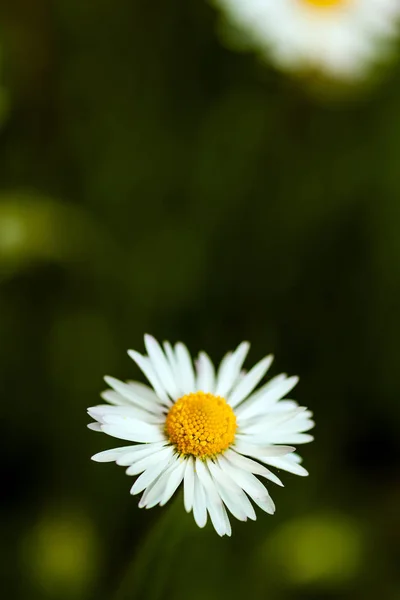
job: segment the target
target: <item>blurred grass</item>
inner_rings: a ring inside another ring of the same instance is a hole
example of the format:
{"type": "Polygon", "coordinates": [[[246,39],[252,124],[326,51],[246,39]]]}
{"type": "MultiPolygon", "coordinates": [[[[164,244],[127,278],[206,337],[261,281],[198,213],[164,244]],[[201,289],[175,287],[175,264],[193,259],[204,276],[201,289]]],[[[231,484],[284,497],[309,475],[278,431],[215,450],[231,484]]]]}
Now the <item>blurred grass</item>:
{"type": "Polygon", "coordinates": [[[203,2],[154,3],[102,0],[93,6],[73,0],[3,1],[0,10],[0,380],[3,403],[2,437],[6,490],[2,497],[1,523],[3,548],[0,572],[7,598],[110,598],[163,511],[140,511],[129,493],[129,481],[116,465],[94,465],[89,456],[114,443],[85,429],[85,407],[98,403],[104,373],[125,379],[141,377],[124,352],[130,347],[141,349],[143,332],[186,342],[192,352],[205,348],[215,360],[243,338],[252,341],[251,362],[271,351],[276,355],[275,373],[284,370],[302,376],[295,397],[317,414],[316,442],[301,450],[311,475],[305,480],[283,473],[284,489],[271,490],[278,507],[276,516],[259,515],[257,523],[234,523],[232,540],[220,540],[211,529],[197,530],[181,512],[188,534],[180,544],[159,545],[154,552],[154,570],[172,564],[161,586],[148,578],[159,598],[250,597],[257,599],[398,598],[399,398],[400,203],[399,157],[400,153],[400,66],[398,62],[376,88],[371,86],[352,96],[328,95],[323,99],[304,90],[301,79],[289,81],[248,55],[232,54],[218,43],[215,12],[203,2]]]}

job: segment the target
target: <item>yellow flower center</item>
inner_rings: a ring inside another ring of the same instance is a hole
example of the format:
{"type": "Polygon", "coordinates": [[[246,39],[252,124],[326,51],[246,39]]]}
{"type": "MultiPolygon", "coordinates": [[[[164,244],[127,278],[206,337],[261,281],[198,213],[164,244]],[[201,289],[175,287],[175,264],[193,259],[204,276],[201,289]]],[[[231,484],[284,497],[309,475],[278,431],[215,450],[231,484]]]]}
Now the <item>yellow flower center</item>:
{"type": "Polygon", "coordinates": [[[317,8],[328,8],[340,5],[340,4],[344,4],[349,0],[299,0],[302,2],[317,8]]]}
{"type": "Polygon", "coordinates": [[[165,428],[170,441],[176,446],[178,452],[183,455],[191,455],[202,458],[212,457],[224,451],[233,443],[237,426],[235,414],[224,398],[200,391],[180,397],[171,408],[166,418],[165,428]]]}

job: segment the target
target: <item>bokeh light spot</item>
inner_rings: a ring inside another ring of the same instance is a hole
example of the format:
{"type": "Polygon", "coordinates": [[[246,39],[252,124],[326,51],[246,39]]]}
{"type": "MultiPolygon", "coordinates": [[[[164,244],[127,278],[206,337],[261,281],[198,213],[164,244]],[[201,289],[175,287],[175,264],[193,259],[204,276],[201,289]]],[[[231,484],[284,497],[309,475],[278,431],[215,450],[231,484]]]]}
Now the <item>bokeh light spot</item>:
{"type": "Polygon", "coordinates": [[[93,525],[89,518],[81,514],[67,510],[62,512],[45,514],[27,535],[23,541],[23,557],[25,564],[25,572],[30,575],[33,585],[51,597],[80,597],[86,595],[99,571],[99,545],[93,525]]]}
{"type": "Polygon", "coordinates": [[[356,576],[362,563],[363,551],[362,533],[358,524],[345,515],[329,514],[315,515],[297,519],[282,526],[268,543],[268,551],[275,556],[279,566],[285,572],[285,580],[291,585],[322,583],[330,586],[341,585],[356,576]]]}

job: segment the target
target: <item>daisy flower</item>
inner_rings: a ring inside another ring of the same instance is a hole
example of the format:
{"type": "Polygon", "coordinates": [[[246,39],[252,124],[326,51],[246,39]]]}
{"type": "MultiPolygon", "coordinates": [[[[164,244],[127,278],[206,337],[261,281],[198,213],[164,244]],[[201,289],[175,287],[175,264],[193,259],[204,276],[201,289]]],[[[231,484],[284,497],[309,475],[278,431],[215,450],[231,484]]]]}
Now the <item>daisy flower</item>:
{"type": "Polygon", "coordinates": [[[216,371],[208,355],[201,351],[194,366],[188,350],[181,342],[172,347],[167,341],[162,346],[153,337],[145,335],[146,356],[130,349],[129,354],[147,378],[151,387],[135,381],[122,382],[112,377],[104,377],[110,388],[101,395],[108,404],[88,408],[89,415],[96,420],[88,427],[134,444],[100,452],[92,457],[94,461],[116,463],[127,468],[127,475],[137,476],[130,493],[142,495],[138,506],[149,508],[166,504],[183,482],[185,510],[192,511],[197,526],[204,527],[209,516],[218,535],[232,535],[227,511],[240,520],[257,519],[251,500],[270,515],[274,513],[275,505],[259,476],[282,486],[281,481],[266,465],[304,476],[308,474],[291,444],[302,444],[314,439],[305,432],[313,427],[312,413],[292,400],[281,400],[296,385],[298,378],[280,374],[255,390],[271,365],[272,356],[267,356],[246,373],[241,369],[250,346],[247,342],[242,342],[234,352],[226,354],[216,371]]]}
{"type": "Polygon", "coordinates": [[[291,70],[306,69],[315,69],[340,78],[352,78],[362,76],[367,68],[374,62],[380,50],[396,33],[400,11],[400,0],[215,0],[223,9],[236,26],[252,40],[253,44],[265,54],[269,54],[279,67],[291,70]]]}

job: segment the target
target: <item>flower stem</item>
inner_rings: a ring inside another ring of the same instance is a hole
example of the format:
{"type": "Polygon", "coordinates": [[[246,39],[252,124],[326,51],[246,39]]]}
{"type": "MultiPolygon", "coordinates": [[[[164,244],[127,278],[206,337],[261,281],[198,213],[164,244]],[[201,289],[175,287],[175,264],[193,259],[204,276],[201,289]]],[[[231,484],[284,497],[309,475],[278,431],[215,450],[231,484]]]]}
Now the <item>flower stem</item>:
{"type": "Polygon", "coordinates": [[[128,568],[126,573],[111,600],[131,600],[147,598],[145,600],[159,600],[166,597],[165,588],[171,563],[175,554],[176,547],[182,542],[185,532],[189,530],[186,515],[183,510],[181,497],[179,493],[171,504],[149,532],[128,568]]]}

